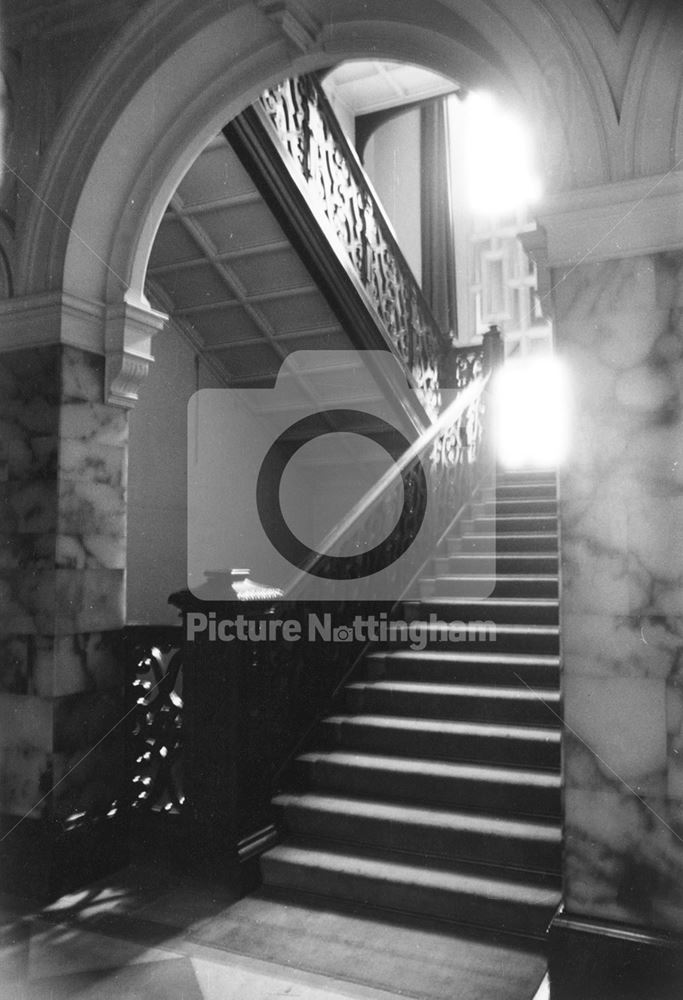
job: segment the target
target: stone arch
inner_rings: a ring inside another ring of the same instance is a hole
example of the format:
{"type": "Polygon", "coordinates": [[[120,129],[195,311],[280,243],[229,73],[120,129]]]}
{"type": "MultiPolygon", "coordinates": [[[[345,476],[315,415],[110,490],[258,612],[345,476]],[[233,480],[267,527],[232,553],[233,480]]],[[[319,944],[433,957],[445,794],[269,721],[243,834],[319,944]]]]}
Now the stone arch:
{"type": "Polygon", "coordinates": [[[513,18],[482,2],[430,0],[418,7],[407,0],[352,3],[335,0],[326,7],[326,22],[317,20],[317,5],[311,2],[225,6],[217,1],[202,5],[201,12],[188,0],[169,0],[163,5],[149,3],[135,16],[83,82],[47,154],[33,205],[20,238],[17,291],[24,294],[57,289],[94,301],[144,303],[142,291],[148,255],[163,209],[186,169],[209,138],[268,83],[287,75],[321,67],[351,56],[393,58],[417,62],[457,78],[466,86],[490,85],[512,101],[526,105],[545,137],[546,169],[550,189],[597,181],[608,174],[601,125],[570,46],[548,13],[533,0],[522,0],[513,18]],[[580,157],[572,161],[573,137],[567,133],[561,106],[569,91],[572,95],[572,132],[579,130],[580,157]],[[280,11],[273,19],[258,8],[280,11]]]}

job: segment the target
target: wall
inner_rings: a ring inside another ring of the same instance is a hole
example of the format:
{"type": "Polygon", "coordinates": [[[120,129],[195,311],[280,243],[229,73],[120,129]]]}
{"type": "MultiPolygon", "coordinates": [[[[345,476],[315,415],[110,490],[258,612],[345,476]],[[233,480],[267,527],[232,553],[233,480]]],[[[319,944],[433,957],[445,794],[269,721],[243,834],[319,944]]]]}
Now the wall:
{"type": "Polygon", "coordinates": [[[177,610],[166,602],[170,593],[186,588],[187,534],[187,403],[196,389],[219,386],[216,378],[202,362],[197,373],[194,348],[171,325],[153,340],[154,361],[135,408],[131,411],[128,477],[127,623],[177,623],[177,610]]]}
{"type": "Polygon", "coordinates": [[[562,628],[565,720],[565,905],[569,913],[683,932],[683,588],[683,251],[586,264],[553,273],[558,350],[569,365],[574,387],[572,452],[561,477],[562,628]]]}
{"type": "Polygon", "coordinates": [[[421,242],[420,149],[420,112],[416,110],[407,112],[391,120],[378,128],[367,143],[364,158],[364,167],[396,232],[399,244],[419,283],[422,275],[421,242]]]}

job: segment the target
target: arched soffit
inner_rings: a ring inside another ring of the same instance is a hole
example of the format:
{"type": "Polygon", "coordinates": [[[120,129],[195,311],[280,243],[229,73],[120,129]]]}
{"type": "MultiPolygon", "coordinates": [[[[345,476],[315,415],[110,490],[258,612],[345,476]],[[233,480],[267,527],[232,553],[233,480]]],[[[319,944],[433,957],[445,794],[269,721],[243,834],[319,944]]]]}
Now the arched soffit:
{"type": "Polygon", "coordinates": [[[649,17],[648,31],[644,33],[634,56],[632,84],[624,104],[624,125],[633,136],[629,165],[632,176],[648,176],[683,168],[683,113],[681,107],[683,91],[683,61],[680,56],[683,46],[683,7],[678,0],[666,3],[662,0],[649,17]]]}
{"type": "Polygon", "coordinates": [[[161,215],[178,182],[208,140],[271,81],[356,56],[401,59],[421,64],[457,79],[466,87],[488,86],[523,107],[542,144],[547,188],[551,189],[595,183],[607,178],[604,135],[575,54],[550,14],[537,0],[518,0],[513,11],[498,11],[486,0],[360,0],[292,0],[292,16],[304,18],[311,44],[296,50],[274,17],[271,21],[254,3],[209,0],[198,7],[192,0],[151,0],[132,19],[84,81],[47,154],[23,237],[20,261],[21,293],[60,288],[86,298],[117,302],[128,288],[131,299],[141,297],[148,256],[161,215]]]}

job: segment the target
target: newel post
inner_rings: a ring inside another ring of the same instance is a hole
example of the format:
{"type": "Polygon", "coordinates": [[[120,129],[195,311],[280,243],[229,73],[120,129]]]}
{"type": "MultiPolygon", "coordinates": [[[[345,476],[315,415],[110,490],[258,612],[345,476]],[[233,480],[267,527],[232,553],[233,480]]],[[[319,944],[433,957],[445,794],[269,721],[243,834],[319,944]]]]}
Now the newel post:
{"type": "Polygon", "coordinates": [[[485,370],[493,374],[496,371],[502,366],[504,359],[504,347],[502,334],[499,328],[496,324],[492,324],[483,336],[483,343],[485,370]]]}

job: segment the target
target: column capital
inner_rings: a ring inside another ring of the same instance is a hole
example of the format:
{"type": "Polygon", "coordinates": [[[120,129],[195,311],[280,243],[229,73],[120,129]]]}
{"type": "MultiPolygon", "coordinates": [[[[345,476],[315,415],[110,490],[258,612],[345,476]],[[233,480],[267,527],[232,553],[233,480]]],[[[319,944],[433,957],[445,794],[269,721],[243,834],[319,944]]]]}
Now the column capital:
{"type": "Polygon", "coordinates": [[[139,388],[146,378],[152,360],[151,343],[153,335],[163,329],[168,319],[167,315],[153,309],[144,301],[122,301],[110,304],[83,299],[68,293],[56,291],[0,301],[0,352],[58,345],[65,345],[105,356],[105,402],[129,408],[135,404],[139,388]]]}
{"type": "Polygon", "coordinates": [[[106,311],[104,336],[105,358],[105,398],[108,403],[131,409],[137,401],[140,388],[146,379],[152,362],[151,343],[153,335],[163,329],[169,319],[167,315],[152,309],[147,304],[124,301],[109,306],[106,311]]]}
{"type": "Polygon", "coordinates": [[[567,192],[549,197],[538,212],[537,221],[547,234],[548,266],[553,267],[569,267],[582,263],[634,256],[683,248],[683,170],[567,192]]]}

